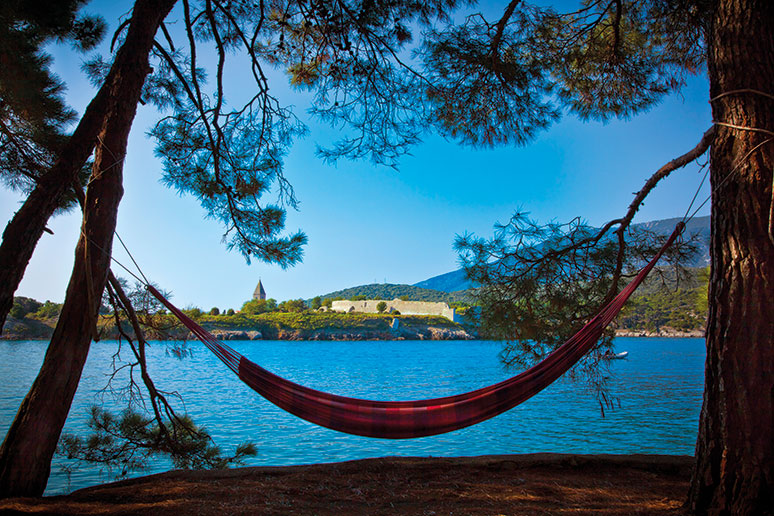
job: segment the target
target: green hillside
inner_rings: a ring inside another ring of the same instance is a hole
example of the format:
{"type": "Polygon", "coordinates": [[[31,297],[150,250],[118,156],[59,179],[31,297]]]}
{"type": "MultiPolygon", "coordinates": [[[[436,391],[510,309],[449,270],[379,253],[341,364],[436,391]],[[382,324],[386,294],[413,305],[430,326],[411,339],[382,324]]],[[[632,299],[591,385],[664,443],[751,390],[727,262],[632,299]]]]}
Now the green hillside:
{"type": "Polygon", "coordinates": [[[357,297],[367,299],[378,299],[391,300],[395,298],[412,301],[445,302],[450,304],[455,303],[471,303],[472,301],[469,291],[445,292],[404,284],[369,284],[343,289],[320,296],[323,299],[351,299],[357,297]]]}
{"type": "MultiPolygon", "coordinates": [[[[707,310],[707,268],[695,268],[688,271],[688,277],[677,282],[672,269],[655,270],[631,298],[617,320],[617,328],[624,330],[638,330],[656,331],[666,328],[683,331],[704,329],[707,310]]],[[[246,306],[240,314],[204,314],[199,308],[187,311],[210,330],[259,330],[268,338],[277,338],[281,333],[291,331],[314,332],[326,330],[383,332],[387,329],[391,316],[374,314],[336,314],[309,311],[301,300],[286,302],[267,310],[255,311],[246,306]]],[[[16,297],[4,329],[3,338],[28,339],[48,339],[53,331],[61,305],[49,301],[42,303],[28,298],[16,297]]],[[[459,306],[475,302],[469,290],[449,293],[408,285],[384,284],[372,284],[340,290],[321,296],[321,300],[340,298],[346,299],[361,298],[389,300],[399,298],[418,301],[445,302],[459,306]]],[[[404,317],[402,321],[407,326],[424,324],[437,327],[458,326],[443,318],[422,318],[408,319],[404,317]]],[[[112,317],[102,317],[101,326],[105,338],[115,337],[112,317]]],[[[169,325],[174,326],[171,316],[167,315],[169,325]]],[[[474,333],[476,328],[468,328],[474,333]]]]}
{"type": "Polygon", "coordinates": [[[617,320],[619,329],[657,331],[664,328],[670,328],[681,331],[699,330],[704,328],[706,323],[707,307],[708,268],[693,268],[688,270],[688,276],[677,283],[673,269],[654,270],[651,275],[629,300],[617,320]]]}

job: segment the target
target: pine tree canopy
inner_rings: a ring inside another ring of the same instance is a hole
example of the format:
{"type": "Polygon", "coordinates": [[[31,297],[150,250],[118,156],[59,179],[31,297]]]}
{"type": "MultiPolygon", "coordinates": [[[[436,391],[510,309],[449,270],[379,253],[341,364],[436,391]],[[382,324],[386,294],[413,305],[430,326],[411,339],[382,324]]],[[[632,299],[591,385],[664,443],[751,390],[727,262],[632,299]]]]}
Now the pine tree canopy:
{"type": "Polygon", "coordinates": [[[100,17],[78,14],[86,0],[55,1],[47,0],[5,0],[0,6],[0,178],[11,188],[29,191],[39,176],[54,163],[59,149],[66,139],[68,126],[76,115],[64,102],[64,85],[49,69],[51,57],[42,50],[49,42],[68,42],[81,51],[91,50],[101,39],[106,26],[100,17]]]}

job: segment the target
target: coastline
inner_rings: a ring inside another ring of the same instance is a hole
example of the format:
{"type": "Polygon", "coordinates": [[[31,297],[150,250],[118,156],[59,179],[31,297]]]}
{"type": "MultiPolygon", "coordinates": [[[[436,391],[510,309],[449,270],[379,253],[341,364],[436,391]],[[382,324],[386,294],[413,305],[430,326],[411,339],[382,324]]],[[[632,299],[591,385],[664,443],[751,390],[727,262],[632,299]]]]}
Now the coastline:
{"type": "MultiPolygon", "coordinates": [[[[440,326],[432,324],[405,324],[396,329],[390,329],[385,323],[384,328],[359,327],[329,328],[273,328],[259,327],[232,329],[216,328],[203,326],[221,341],[268,340],[299,341],[366,341],[389,340],[475,340],[477,336],[458,325],[450,325],[440,326]]],[[[49,340],[53,332],[53,325],[38,324],[30,331],[30,327],[13,324],[17,321],[8,321],[0,340],[49,340]]],[[[163,340],[168,341],[195,340],[195,336],[186,330],[176,331],[166,335],[146,334],[147,340],[163,340]]],[[[119,334],[114,331],[103,331],[99,340],[116,340],[119,334]]],[[[133,337],[133,331],[128,331],[129,335],[133,337]]]]}
{"type": "Polygon", "coordinates": [[[669,328],[664,328],[657,330],[653,330],[621,329],[615,330],[615,337],[634,337],[657,338],[705,338],[705,329],[700,329],[684,331],[669,328]]]}
{"type": "MultiPolygon", "coordinates": [[[[364,320],[335,320],[328,326],[308,321],[292,324],[274,321],[269,323],[240,320],[230,324],[219,321],[204,320],[200,323],[217,338],[221,340],[352,341],[397,340],[475,340],[479,338],[475,332],[459,324],[433,318],[424,319],[416,316],[400,318],[399,324],[392,326],[390,317],[375,317],[364,320]]],[[[17,319],[8,317],[0,340],[50,340],[57,320],[17,319]]],[[[656,330],[644,329],[615,329],[615,337],[662,338],[703,338],[705,333],[703,328],[685,331],[664,326],[656,330]]],[[[149,332],[146,336],[149,340],[194,340],[193,335],[184,328],[180,327],[164,335],[149,332]]],[[[100,340],[116,340],[119,334],[111,320],[99,325],[100,340]]],[[[132,329],[126,328],[127,333],[133,335],[132,329]]]]}
{"type": "Polygon", "coordinates": [[[0,499],[0,512],[14,514],[176,515],[185,513],[218,516],[225,514],[314,514],[336,516],[343,514],[463,514],[474,515],[509,514],[552,514],[557,513],[622,515],[635,513],[661,515],[685,514],[683,507],[694,457],[667,455],[586,455],[539,453],[535,454],[464,457],[387,457],[335,463],[275,467],[269,466],[204,471],[176,470],[82,489],[65,496],[0,499]]]}

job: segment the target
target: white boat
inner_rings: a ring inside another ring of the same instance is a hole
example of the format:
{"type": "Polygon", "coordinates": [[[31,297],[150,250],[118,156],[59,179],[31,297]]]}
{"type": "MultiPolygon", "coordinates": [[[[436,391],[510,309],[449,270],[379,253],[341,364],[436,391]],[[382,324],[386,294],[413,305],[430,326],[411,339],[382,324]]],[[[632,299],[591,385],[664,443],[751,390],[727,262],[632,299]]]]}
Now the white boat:
{"type": "Polygon", "coordinates": [[[602,355],[602,358],[610,360],[615,359],[623,359],[627,357],[629,353],[628,351],[624,351],[619,353],[613,353],[608,351],[602,355]]]}

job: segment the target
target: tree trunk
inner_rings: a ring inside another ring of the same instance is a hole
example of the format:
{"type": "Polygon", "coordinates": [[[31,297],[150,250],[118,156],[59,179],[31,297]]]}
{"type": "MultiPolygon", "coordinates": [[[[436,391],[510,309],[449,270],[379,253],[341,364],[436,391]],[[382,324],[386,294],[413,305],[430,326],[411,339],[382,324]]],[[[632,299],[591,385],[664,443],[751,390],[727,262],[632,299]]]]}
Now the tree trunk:
{"type": "Polygon", "coordinates": [[[13,304],[13,296],[23,276],[29,261],[51,215],[59,205],[59,201],[68,188],[75,187],[79,171],[92,152],[108,100],[107,81],[87,107],[85,113],[54,166],[38,180],[33,190],[5,228],[0,249],[0,335],[8,314],[13,304]]]}
{"type": "Polygon", "coordinates": [[[770,224],[773,196],[774,142],[770,141],[756,150],[754,148],[774,136],[774,3],[770,0],[717,0],[708,37],[708,66],[713,117],[716,122],[766,130],[762,132],[717,125],[718,133],[711,149],[711,179],[713,187],[711,256],[712,268],[710,281],[705,390],[696,451],[696,463],[689,496],[690,509],[697,514],[771,515],[774,508],[774,314],[774,238],[770,224]]]}
{"type": "Polygon", "coordinates": [[[145,54],[144,65],[147,69],[147,39],[151,42],[158,26],[156,12],[164,11],[164,17],[171,8],[166,5],[175,3],[168,0],[138,0],[133,12],[145,12],[148,18],[136,18],[141,24],[133,20],[125,42],[119,50],[105,82],[86,109],[74,132],[63,149],[53,167],[38,180],[34,189],[5,228],[0,249],[0,334],[13,303],[13,295],[21,281],[28,263],[50,217],[59,204],[62,195],[71,187],[78,187],[77,182],[78,173],[92,153],[98,133],[102,129],[105,113],[113,109],[125,90],[120,74],[139,66],[138,54],[145,54]]]}
{"type": "Polygon", "coordinates": [[[145,78],[149,70],[148,57],[156,30],[176,0],[137,0],[126,40],[121,50],[114,66],[114,80],[109,84],[108,95],[115,101],[108,103],[98,135],[100,143],[96,148],[94,165],[86,195],[81,236],[76,248],[75,262],[63,307],[42,367],[29,393],[25,398],[0,450],[0,497],[42,495],[48,480],[51,460],[72,402],[89,349],[110,264],[110,253],[119,203],[123,192],[122,183],[123,160],[131,127],[145,78]]]}

